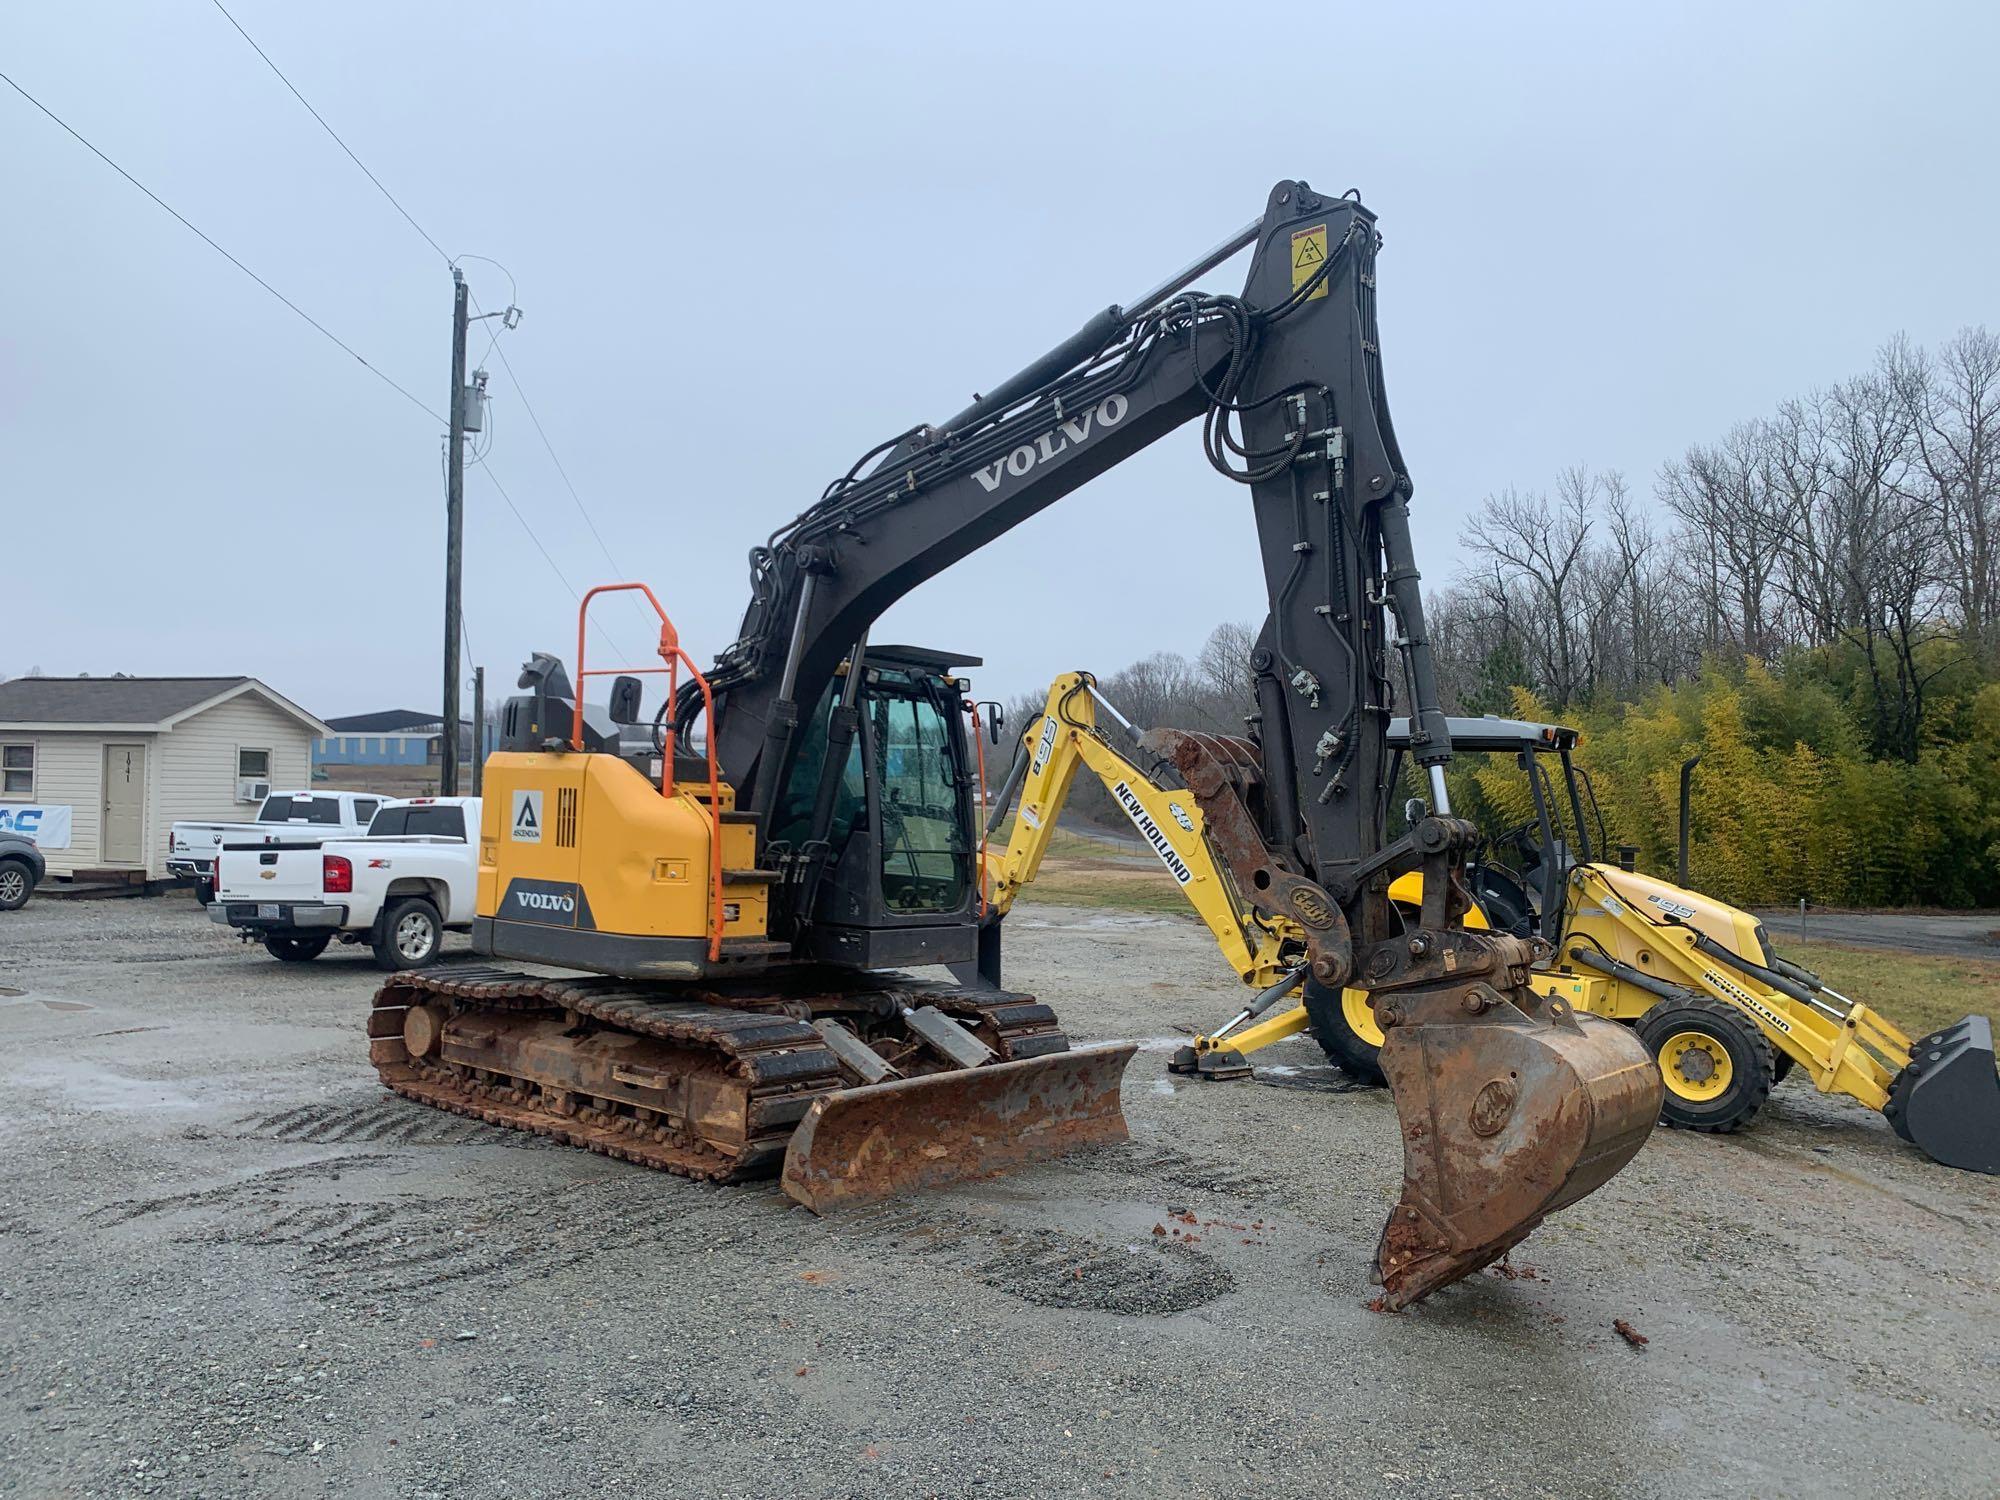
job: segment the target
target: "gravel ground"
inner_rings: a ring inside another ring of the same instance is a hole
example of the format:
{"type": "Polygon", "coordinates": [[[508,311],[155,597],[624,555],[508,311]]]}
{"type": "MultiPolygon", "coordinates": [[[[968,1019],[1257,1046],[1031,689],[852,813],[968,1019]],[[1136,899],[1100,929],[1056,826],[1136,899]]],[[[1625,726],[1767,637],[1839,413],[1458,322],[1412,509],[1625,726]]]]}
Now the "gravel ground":
{"type": "Polygon", "coordinates": [[[0,1014],[0,1492],[29,1495],[700,1496],[1381,1495],[1407,1496],[1992,1495],[2000,1481],[2000,1185],[1918,1159],[1875,1116],[1789,1080],[1753,1133],[1727,1141],[1660,1132],[1612,1185],[1542,1228],[1515,1256],[1516,1280],[1485,1274],[1400,1317],[1366,1311],[1368,1258],[1400,1174],[1388,1095],[1338,1089],[1307,1042],[1286,1043],[1262,1084],[1170,1082],[1164,1049],[1237,1002],[1202,930],[1184,921],[1028,907],[1011,924],[1010,981],[1056,1003],[1078,1038],[1146,1037],[1125,1085],[1133,1143],[1006,1178],[819,1222],[769,1188],[695,1185],[429,1111],[382,1093],[365,1063],[360,1021],[377,974],[352,950],[285,968],[206,924],[186,898],[87,904],[38,901],[0,927],[0,1014]],[[1611,1330],[1621,1317],[1651,1340],[1635,1349],[1611,1330]]]}

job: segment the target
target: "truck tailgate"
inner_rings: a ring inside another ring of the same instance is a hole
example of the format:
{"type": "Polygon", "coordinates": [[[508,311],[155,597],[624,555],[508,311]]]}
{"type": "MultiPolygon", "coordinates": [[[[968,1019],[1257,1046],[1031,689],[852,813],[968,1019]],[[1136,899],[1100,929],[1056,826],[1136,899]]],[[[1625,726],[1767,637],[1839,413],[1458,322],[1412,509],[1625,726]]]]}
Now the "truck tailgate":
{"type": "Polygon", "coordinates": [[[217,898],[224,901],[268,903],[320,901],[323,893],[323,866],[320,840],[279,842],[267,845],[242,845],[226,841],[220,854],[217,898]]]}

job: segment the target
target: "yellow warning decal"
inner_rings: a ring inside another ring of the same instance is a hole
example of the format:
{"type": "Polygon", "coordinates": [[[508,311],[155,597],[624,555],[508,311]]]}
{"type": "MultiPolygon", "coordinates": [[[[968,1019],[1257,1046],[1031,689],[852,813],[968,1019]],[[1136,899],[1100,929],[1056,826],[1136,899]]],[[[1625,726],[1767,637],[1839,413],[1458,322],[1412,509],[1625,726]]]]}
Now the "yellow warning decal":
{"type": "MultiPolygon", "coordinates": [[[[1324,223],[1293,231],[1291,238],[1292,289],[1295,293],[1323,270],[1328,254],[1328,228],[1324,223]]],[[[1328,294],[1328,281],[1322,278],[1305,300],[1321,299],[1328,294]]]]}

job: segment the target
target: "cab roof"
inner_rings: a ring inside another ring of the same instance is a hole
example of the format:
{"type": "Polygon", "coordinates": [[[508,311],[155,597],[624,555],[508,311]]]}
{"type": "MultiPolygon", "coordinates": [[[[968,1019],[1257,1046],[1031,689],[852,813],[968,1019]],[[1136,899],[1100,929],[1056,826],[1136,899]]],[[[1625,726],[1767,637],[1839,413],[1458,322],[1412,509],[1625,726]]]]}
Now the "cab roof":
{"type": "MultiPolygon", "coordinates": [[[[1579,739],[1578,731],[1567,726],[1502,718],[1488,715],[1479,717],[1447,716],[1446,723],[1455,750],[1467,753],[1486,753],[1549,752],[1572,749],[1579,739]]],[[[1397,717],[1391,721],[1388,738],[1391,748],[1407,750],[1410,746],[1408,717],[1397,717]]]]}

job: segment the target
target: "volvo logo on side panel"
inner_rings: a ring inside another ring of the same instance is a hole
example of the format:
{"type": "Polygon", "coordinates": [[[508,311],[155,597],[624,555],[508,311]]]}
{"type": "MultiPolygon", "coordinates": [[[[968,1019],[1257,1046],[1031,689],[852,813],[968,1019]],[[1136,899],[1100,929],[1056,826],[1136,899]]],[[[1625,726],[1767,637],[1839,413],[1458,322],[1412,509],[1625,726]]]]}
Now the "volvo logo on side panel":
{"type": "Polygon", "coordinates": [[[497,915],[499,919],[590,930],[594,930],[595,924],[586,898],[580,886],[572,882],[540,880],[521,877],[509,882],[497,915]]]}

